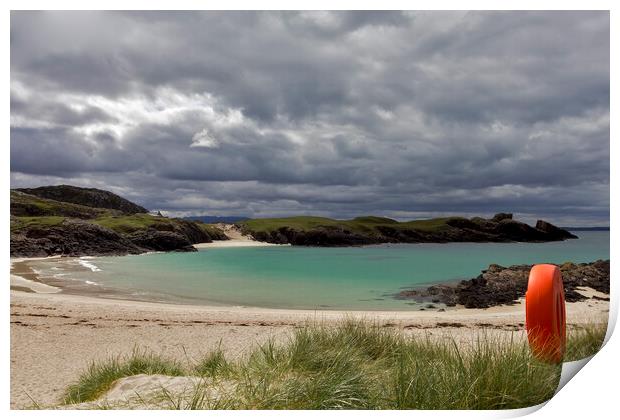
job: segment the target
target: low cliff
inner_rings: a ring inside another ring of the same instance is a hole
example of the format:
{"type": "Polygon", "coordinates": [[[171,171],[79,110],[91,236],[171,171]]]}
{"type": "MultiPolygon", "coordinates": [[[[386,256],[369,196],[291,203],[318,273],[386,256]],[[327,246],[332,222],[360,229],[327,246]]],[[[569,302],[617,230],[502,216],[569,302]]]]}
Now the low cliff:
{"type": "Polygon", "coordinates": [[[76,195],[76,191],[83,190],[76,187],[60,186],[63,188],[41,187],[44,189],[31,189],[48,194],[52,191],[55,199],[44,198],[26,193],[27,189],[11,191],[11,257],[38,257],[52,255],[115,255],[136,254],[151,251],[196,251],[192,244],[227,239],[226,235],[218,228],[204,223],[153,215],[143,212],[135,213],[143,208],[106,191],[96,190],[76,195]],[[66,198],[58,192],[70,191],[66,198]],[[62,201],[63,199],[78,201],[82,204],[62,201]],[[109,207],[94,207],[100,204],[109,207]]]}
{"type": "Polygon", "coordinates": [[[460,242],[538,242],[559,241],[577,237],[567,231],[539,219],[535,227],[513,219],[512,214],[500,213],[490,219],[453,217],[401,222],[387,218],[370,216],[347,220],[339,220],[316,217],[295,217],[275,219],[254,219],[245,221],[238,224],[242,231],[260,241],[275,243],[289,243],[294,245],[317,246],[340,246],[363,245],[386,243],[437,243],[460,242]]]}

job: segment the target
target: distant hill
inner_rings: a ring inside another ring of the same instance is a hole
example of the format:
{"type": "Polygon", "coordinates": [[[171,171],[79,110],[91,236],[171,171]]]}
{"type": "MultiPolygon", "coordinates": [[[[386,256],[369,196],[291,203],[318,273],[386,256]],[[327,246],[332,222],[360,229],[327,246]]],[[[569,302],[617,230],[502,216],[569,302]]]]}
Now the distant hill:
{"type": "Polygon", "coordinates": [[[182,219],[188,220],[199,221],[205,223],[213,224],[218,223],[222,223],[231,224],[241,222],[249,219],[248,217],[232,216],[189,216],[182,219]]]}
{"type": "Polygon", "coordinates": [[[610,227],[606,227],[602,226],[604,227],[561,227],[564,229],[570,231],[610,231],[610,227]]]}
{"type": "Polygon", "coordinates": [[[542,220],[538,220],[535,227],[512,219],[512,213],[499,213],[490,219],[476,217],[469,219],[462,217],[450,217],[402,222],[387,218],[372,216],[360,217],[350,220],[339,220],[320,217],[306,216],[264,219],[250,219],[240,223],[242,232],[250,235],[260,241],[310,246],[343,246],[388,243],[436,243],[459,242],[538,242],[559,241],[577,237],[569,232],[542,220]]]}
{"type": "Polygon", "coordinates": [[[108,191],[92,188],[85,188],[67,185],[58,185],[56,186],[45,186],[34,188],[21,188],[16,190],[42,198],[47,199],[90,207],[117,210],[125,214],[148,213],[147,209],[117,195],[108,191]]]}

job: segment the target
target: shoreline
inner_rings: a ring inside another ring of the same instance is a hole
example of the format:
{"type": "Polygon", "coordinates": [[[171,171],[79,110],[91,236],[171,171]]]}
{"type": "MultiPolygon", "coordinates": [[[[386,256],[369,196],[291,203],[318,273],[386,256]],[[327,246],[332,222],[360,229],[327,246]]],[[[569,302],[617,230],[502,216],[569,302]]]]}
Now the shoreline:
{"type": "Polygon", "coordinates": [[[278,244],[263,242],[247,239],[230,239],[228,240],[214,240],[209,243],[201,243],[193,244],[194,248],[198,249],[217,248],[244,247],[273,247],[292,246],[289,244],[278,244]]]}
{"type": "MultiPolygon", "coordinates": [[[[461,305],[450,308],[427,308],[423,311],[416,309],[409,310],[399,309],[371,309],[285,308],[237,305],[214,302],[206,302],[202,303],[188,302],[161,301],[144,298],[140,299],[121,290],[106,288],[92,284],[74,284],[66,280],[43,278],[29,266],[30,262],[35,261],[57,259],[79,259],[84,257],[49,256],[51,257],[11,258],[11,291],[23,292],[37,294],[47,294],[52,293],[64,296],[72,296],[99,301],[105,301],[160,305],[172,308],[203,308],[207,310],[215,309],[238,310],[256,313],[264,312],[279,311],[283,313],[304,314],[327,313],[342,314],[385,314],[442,313],[439,309],[452,313],[461,309],[466,309],[461,305]]],[[[508,311],[510,307],[516,305],[499,305],[490,309],[494,309],[501,312],[508,311]]],[[[478,309],[467,309],[467,311],[478,311],[478,309]]]]}
{"type": "MultiPolygon", "coordinates": [[[[24,271],[31,259],[11,259],[10,323],[11,369],[10,406],[15,409],[33,407],[33,401],[45,408],[58,404],[65,388],[77,379],[92,361],[129,354],[136,348],[150,351],[191,364],[210,351],[220,348],[230,360],[243,356],[256,346],[272,340],[276,343],[284,343],[294,330],[309,323],[333,324],[346,319],[357,319],[375,323],[384,328],[398,329],[406,335],[453,340],[461,347],[472,346],[478,336],[501,339],[526,340],[523,298],[517,304],[496,306],[485,309],[452,308],[448,310],[380,310],[294,309],[174,303],[132,300],[112,295],[102,297],[87,293],[61,292],[47,293],[19,289],[14,282],[15,277],[22,277],[33,290],[38,286],[54,287],[37,281],[37,274],[24,271]]],[[[578,302],[566,302],[568,328],[576,328],[585,323],[608,323],[609,302],[592,298],[596,293],[585,291],[591,298],[578,302]]],[[[84,285],[85,291],[97,286],[84,285]]]]}
{"type": "MultiPolygon", "coordinates": [[[[91,256],[69,257],[58,255],[45,257],[10,257],[10,290],[15,291],[39,294],[60,294],[66,296],[82,296],[88,298],[117,301],[148,303],[186,307],[223,308],[241,308],[251,310],[316,312],[388,314],[409,313],[450,313],[458,315],[457,311],[462,310],[470,312],[510,312],[509,308],[520,306],[524,301],[524,295],[510,303],[499,303],[486,307],[471,307],[460,304],[447,305],[443,302],[438,302],[431,299],[434,295],[423,296],[419,299],[403,296],[407,292],[437,288],[442,289],[458,287],[464,281],[458,280],[442,282],[429,287],[420,285],[414,289],[407,287],[403,287],[401,292],[393,296],[397,300],[409,300],[425,306],[418,309],[350,309],[321,307],[311,308],[286,308],[239,305],[217,301],[165,300],[158,299],[152,296],[130,294],[126,290],[107,287],[87,281],[80,283],[73,280],[63,280],[56,277],[43,277],[30,266],[30,262],[45,260],[80,260],[84,258],[97,258],[97,256],[91,256]]],[[[218,248],[262,246],[290,246],[275,244],[254,245],[254,241],[245,239],[240,240],[224,241],[214,241],[217,243],[204,243],[202,248],[218,248]],[[226,246],[227,241],[234,243],[226,246]],[[236,245],[238,242],[246,245],[236,245]]],[[[590,287],[578,287],[574,289],[587,300],[596,300],[609,301],[609,294],[598,291],[590,287]]],[[[86,269],[86,265],[79,263],[86,269]]]]}
{"type": "Polygon", "coordinates": [[[10,258],[10,290],[19,290],[30,293],[59,293],[63,290],[59,287],[50,285],[40,280],[38,274],[27,264],[32,261],[60,258],[60,256],[51,256],[47,257],[39,257],[25,258],[27,257],[10,258]]]}

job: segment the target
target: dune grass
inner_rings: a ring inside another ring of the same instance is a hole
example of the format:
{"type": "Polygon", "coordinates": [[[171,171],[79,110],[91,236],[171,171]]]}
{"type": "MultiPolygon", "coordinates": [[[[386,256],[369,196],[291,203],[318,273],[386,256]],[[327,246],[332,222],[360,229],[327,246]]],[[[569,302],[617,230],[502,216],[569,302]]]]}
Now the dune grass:
{"type": "Polygon", "coordinates": [[[565,362],[579,360],[596,354],[602,346],[607,330],[607,323],[592,323],[574,326],[568,334],[567,343],[564,359],[565,362]]]}
{"type": "Polygon", "coordinates": [[[159,374],[171,376],[182,376],[186,373],[179,363],[173,360],[164,358],[158,355],[141,350],[136,349],[127,357],[110,358],[104,361],[91,363],[87,370],[81,375],[76,383],[68,387],[63,398],[64,405],[94,400],[110,389],[115,381],[121,378],[141,374],[159,374]]]}
{"type": "Polygon", "coordinates": [[[200,360],[193,369],[193,372],[199,376],[206,377],[227,377],[232,373],[234,368],[232,364],[228,362],[221,348],[219,348],[209,353],[200,360]]]}
{"type": "MultiPolygon", "coordinates": [[[[489,335],[483,329],[470,343],[458,343],[454,340],[404,335],[402,331],[363,321],[344,320],[335,325],[309,324],[295,330],[285,342],[269,341],[253,349],[245,358],[229,361],[219,346],[186,368],[176,361],[135,349],[128,358],[115,358],[92,364],[76,382],[67,389],[64,400],[65,404],[96,400],[109,390],[117,379],[138,374],[159,374],[173,376],[197,376],[203,378],[189,394],[173,395],[164,390],[141,401],[137,404],[155,404],[158,408],[179,409],[507,409],[531,406],[544,402],[553,396],[559,381],[561,365],[544,363],[533,357],[523,336],[498,337],[489,335]]],[[[606,324],[587,324],[569,330],[565,361],[575,360],[590,356],[600,349],[606,332],[606,324]]],[[[109,402],[103,401],[107,408],[114,408],[109,402]]]]}
{"type": "MultiPolygon", "coordinates": [[[[183,368],[180,363],[145,352],[135,351],[128,357],[111,359],[92,364],[76,382],[67,389],[64,400],[66,404],[95,400],[103,395],[117,379],[142,373],[176,376],[199,376],[203,379],[190,394],[175,396],[162,391],[157,400],[167,408],[196,409],[504,409],[536,405],[551,398],[558,384],[561,369],[559,365],[547,364],[534,359],[525,340],[488,336],[483,329],[473,342],[465,344],[430,337],[407,337],[402,331],[362,321],[345,320],[336,325],[309,324],[295,330],[286,341],[278,343],[271,341],[256,347],[245,358],[228,361],[220,348],[213,350],[188,368],[183,368]]],[[[591,355],[599,349],[605,334],[605,326],[593,325],[570,331],[567,349],[567,361],[591,355]]]]}
{"type": "MultiPolygon", "coordinates": [[[[435,340],[428,336],[424,338],[408,338],[398,331],[363,322],[347,321],[335,327],[312,325],[296,330],[289,341],[280,345],[270,342],[258,347],[246,360],[234,364],[218,362],[208,373],[212,378],[223,377],[228,378],[225,384],[228,389],[234,384],[232,392],[219,392],[224,395],[216,401],[204,397],[200,406],[174,404],[174,408],[213,408],[213,403],[220,407],[243,409],[493,409],[526,407],[551,399],[559,381],[560,367],[539,362],[532,358],[526,343],[513,341],[503,341],[482,335],[471,345],[464,348],[453,341],[435,340]]],[[[199,401],[195,394],[186,401],[199,401]]],[[[218,387],[216,381],[210,387],[218,387]]]]}

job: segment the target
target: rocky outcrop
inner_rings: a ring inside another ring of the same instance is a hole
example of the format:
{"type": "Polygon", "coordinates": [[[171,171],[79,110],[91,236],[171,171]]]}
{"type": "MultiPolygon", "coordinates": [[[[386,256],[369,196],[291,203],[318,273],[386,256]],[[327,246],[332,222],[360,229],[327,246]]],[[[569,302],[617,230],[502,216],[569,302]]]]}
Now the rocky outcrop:
{"type": "Polygon", "coordinates": [[[289,244],[301,246],[356,246],[376,243],[373,238],[355,233],[342,228],[328,226],[324,226],[308,231],[301,231],[285,227],[269,232],[259,232],[252,235],[257,241],[280,244],[289,244]]]}
{"type": "Polygon", "coordinates": [[[196,251],[196,250],[184,235],[173,232],[160,231],[153,229],[149,229],[147,230],[135,232],[127,236],[128,241],[141,248],[154,251],[168,251],[173,250],[179,252],[187,252],[196,251]]]}
{"type": "Polygon", "coordinates": [[[546,236],[553,238],[557,238],[561,241],[565,236],[565,230],[557,227],[543,220],[538,220],[536,224],[536,229],[545,233],[546,236]]]}
{"type": "Polygon", "coordinates": [[[125,214],[148,213],[147,209],[108,191],[92,188],[85,188],[67,185],[59,185],[55,186],[45,186],[34,188],[22,188],[17,190],[28,194],[43,198],[90,207],[117,210],[125,214]]]}
{"type": "Polygon", "coordinates": [[[577,237],[569,232],[544,221],[538,221],[536,228],[512,219],[512,213],[499,213],[489,220],[478,217],[470,219],[459,217],[447,218],[431,229],[423,227],[417,229],[413,223],[401,223],[396,221],[384,222],[382,218],[359,218],[352,221],[334,221],[330,224],[320,225],[305,229],[297,229],[284,225],[265,231],[252,229],[242,222],[239,226],[244,234],[250,235],[259,241],[281,244],[285,243],[303,246],[354,246],[387,243],[437,243],[460,242],[537,242],[558,241],[577,237]],[[373,219],[364,225],[363,219],[373,219]]]}
{"type": "Polygon", "coordinates": [[[220,230],[211,228],[208,232],[200,225],[205,226],[200,222],[195,222],[187,220],[176,219],[174,224],[176,232],[184,236],[191,244],[208,242],[212,242],[212,240],[224,240],[228,239],[224,233],[220,230]]]}
{"type": "Polygon", "coordinates": [[[111,230],[98,225],[79,220],[66,220],[59,224],[52,226],[36,226],[24,229],[17,233],[12,233],[10,241],[10,253],[12,257],[43,257],[53,255],[80,256],[93,255],[114,255],[137,254],[147,251],[111,230]]]}
{"type": "Polygon", "coordinates": [[[500,213],[502,212],[495,214],[491,220],[491,221],[495,222],[499,222],[503,220],[512,220],[513,218],[513,214],[511,213],[500,213]]]}
{"type": "MultiPolygon", "coordinates": [[[[42,257],[54,255],[75,256],[116,255],[137,254],[152,251],[171,251],[180,252],[197,251],[185,235],[172,231],[162,231],[154,229],[139,230],[127,235],[122,235],[112,230],[93,223],[76,219],[67,219],[56,225],[48,226],[37,225],[21,229],[18,233],[12,232],[10,243],[10,252],[12,257],[42,257]]],[[[212,240],[207,236],[203,238],[204,243],[212,240]]]]}
{"type": "Polygon", "coordinates": [[[150,251],[196,251],[192,244],[227,239],[226,235],[216,227],[197,222],[147,214],[145,209],[106,191],[68,186],[59,186],[17,190],[11,190],[11,257],[25,257],[55,255],[117,255],[132,254],[150,251]],[[108,207],[90,207],[97,205],[108,207]],[[74,200],[69,202],[59,200],[74,200]]]}
{"type": "MultiPolygon", "coordinates": [[[[437,303],[443,303],[449,306],[462,305],[468,308],[487,308],[493,306],[505,304],[514,304],[520,298],[525,296],[531,265],[518,265],[507,267],[492,264],[477,277],[470,280],[465,280],[455,285],[438,285],[418,290],[408,290],[400,292],[396,297],[402,299],[413,299],[419,301],[431,301],[437,303]]],[[[602,293],[609,294],[610,280],[610,260],[599,260],[594,262],[581,264],[567,263],[560,266],[565,292],[565,299],[569,302],[584,300],[585,296],[576,290],[581,287],[588,287],[602,293]]]]}

